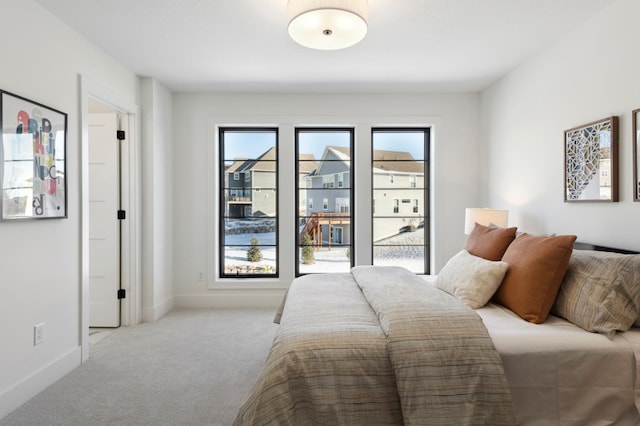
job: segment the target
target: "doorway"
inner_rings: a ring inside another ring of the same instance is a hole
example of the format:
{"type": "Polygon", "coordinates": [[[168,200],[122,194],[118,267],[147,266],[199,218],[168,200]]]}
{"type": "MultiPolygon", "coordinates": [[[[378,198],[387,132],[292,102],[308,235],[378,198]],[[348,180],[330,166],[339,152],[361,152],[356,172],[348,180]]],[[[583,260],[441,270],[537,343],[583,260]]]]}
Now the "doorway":
{"type": "MultiPolygon", "coordinates": [[[[141,176],[139,136],[140,120],[140,112],[133,96],[125,97],[87,79],[81,76],[80,80],[81,102],[81,126],[82,130],[81,153],[81,306],[80,328],[81,362],[89,360],[91,291],[90,281],[91,269],[90,252],[91,215],[90,199],[89,128],[91,113],[116,113],[120,120],[120,128],[125,130],[126,138],[120,144],[120,209],[125,211],[126,218],[120,221],[120,286],[125,298],[119,301],[119,320],[121,326],[134,326],[141,322],[140,290],[141,274],[141,265],[140,183],[141,176]]],[[[112,213],[117,217],[118,211],[112,213]]]]}

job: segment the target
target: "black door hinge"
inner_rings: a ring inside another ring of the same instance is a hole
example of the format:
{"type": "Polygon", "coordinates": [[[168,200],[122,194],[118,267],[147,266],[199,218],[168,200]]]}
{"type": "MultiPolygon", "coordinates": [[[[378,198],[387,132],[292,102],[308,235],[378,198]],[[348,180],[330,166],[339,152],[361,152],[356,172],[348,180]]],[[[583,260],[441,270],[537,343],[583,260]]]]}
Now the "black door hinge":
{"type": "Polygon", "coordinates": [[[121,141],[126,139],[124,130],[117,130],[116,134],[117,140],[121,141]]]}
{"type": "Polygon", "coordinates": [[[124,210],[118,210],[117,213],[117,218],[118,220],[122,220],[126,219],[126,211],[124,210]]]}
{"type": "Polygon", "coordinates": [[[124,289],[119,289],[117,293],[117,299],[122,299],[126,298],[126,290],[124,289]]]}

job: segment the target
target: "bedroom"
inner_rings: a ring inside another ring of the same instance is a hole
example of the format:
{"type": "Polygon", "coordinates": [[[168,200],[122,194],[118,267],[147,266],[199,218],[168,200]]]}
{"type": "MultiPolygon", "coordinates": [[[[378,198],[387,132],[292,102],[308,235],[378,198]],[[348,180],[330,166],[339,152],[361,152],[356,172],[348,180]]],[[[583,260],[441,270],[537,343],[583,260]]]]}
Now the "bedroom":
{"type": "MultiPolygon", "coordinates": [[[[145,206],[142,248],[141,317],[153,321],[175,306],[221,307],[265,303],[275,307],[282,290],[274,289],[250,293],[238,290],[209,291],[197,278],[197,271],[207,269],[207,218],[199,212],[206,210],[206,201],[178,188],[206,191],[206,141],[208,116],[224,116],[229,119],[249,115],[289,116],[294,113],[303,117],[324,114],[326,119],[356,115],[411,120],[430,116],[440,128],[440,188],[435,215],[434,267],[438,269],[464,244],[463,221],[465,207],[485,206],[509,208],[512,224],[534,233],[573,233],[584,241],[638,250],[638,203],[632,202],[631,111],[640,107],[640,87],[636,81],[640,58],[635,52],[639,31],[634,19],[640,12],[639,2],[628,0],[605,2],[599,15],[575,24],[572,31],[481,92],[459,92],[333,94],[269,93],[173,93],[153,77],[141,79],[48,13],[32,0],[3,4],[8,16],[24,16],[48,29],[47,40],[53,40],[49,50],[60,49],[60,60],[55,68],[22,67],[15,64],[31,62],[31,52],[13,41],[17,33],[25,47],[42,43],[42,34],[26,28],[21,19],[10,20],[0,31],[5,41],[0,87],[69,112],[70,176],[80,176],[80,92],[78,74],[86,77],[124,104],[142,105],[145,130],[154,134],[153,161],[146,162],[144,188],[157,190],[155,198],[142,200],[145,206]],[[620,116],[620,203],[564,203],[562,199],[562,130],[613,115],[620,116]],[[192,143],[174,150],[173,139],[192,143]],[[175,185],[176,191],[167,195],[159,189],[175,185]],[[173,208],[188,205],[189,209],[173,208]]],[[[2,244],[2,265],[0,327],[3,343],[0,371],[0,416],[81,363],[81,261],[80,184],[77,180],[70,185],[69,219],[58,221],[11,223],[0,226],[2,244]],[[34,348],[32,341],[33,324],[47,323],[47,344],[34,348]],[[40,240],[57,241],[57,251],[33,243],[40,240]]]]}

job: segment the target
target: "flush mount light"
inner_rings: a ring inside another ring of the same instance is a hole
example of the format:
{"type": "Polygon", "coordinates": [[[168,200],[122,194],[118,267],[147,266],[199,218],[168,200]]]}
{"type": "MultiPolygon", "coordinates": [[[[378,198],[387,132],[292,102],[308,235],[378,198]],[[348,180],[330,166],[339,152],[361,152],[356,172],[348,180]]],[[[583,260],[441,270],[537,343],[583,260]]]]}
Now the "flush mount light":
{"type": "Polygon", "coordinates": [[[367,31],[366,13],[367,9],[367,0],[288,0],[288,11],[289,21],[288,32],[292,39],[303,46],[315,49],[328,50],[335,50],[344,48],[354,45],[363,39],[367,31]]]}

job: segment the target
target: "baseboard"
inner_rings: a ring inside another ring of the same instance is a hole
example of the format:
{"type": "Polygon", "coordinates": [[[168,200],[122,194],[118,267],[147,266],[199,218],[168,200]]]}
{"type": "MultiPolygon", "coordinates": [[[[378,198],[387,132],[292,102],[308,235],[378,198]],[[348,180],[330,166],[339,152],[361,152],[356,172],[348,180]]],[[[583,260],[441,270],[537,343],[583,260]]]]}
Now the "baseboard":
{"type": "Polygon", "coordinates": [[[174,295],[174,307],[179,308],[210,308],[214,309],[235,308],[246,308],[277,309],[281,302],[286,289],[267,289],[256,291],[245,290],[218,290],[212,291],[207,294],[185,295],[174,295]]]}
{"type": "Polygon", "coordinates": [[[161,318],[173,309],[174,305],[174,297],[169,297],[159,304],[152,307],[142,307],[142,322],[152,322],[156,321],[161,318]]]}
{"type": "Polygon", "coordinates": [[[0,393],[0,419],[4,417],[56,382],[81,364],[81,347],[78,346],[31,374],[21,381],[5,390],[0,393]]]}

